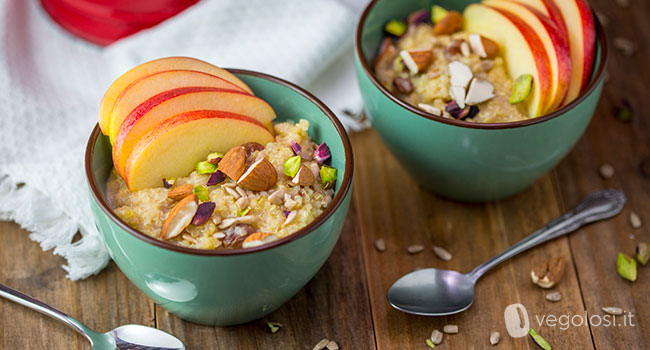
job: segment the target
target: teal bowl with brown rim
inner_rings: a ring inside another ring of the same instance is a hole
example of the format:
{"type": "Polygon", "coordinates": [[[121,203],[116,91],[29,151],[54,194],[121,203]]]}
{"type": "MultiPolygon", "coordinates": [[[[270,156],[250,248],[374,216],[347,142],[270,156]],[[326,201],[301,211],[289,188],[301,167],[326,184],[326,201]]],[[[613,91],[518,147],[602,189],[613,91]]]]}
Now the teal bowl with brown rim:
{"type": "Polygon", "coordinates": [[[399,99],[386,89],[374,76],[370,64],[376,55],[384,35],[383,28],[388,21],[395,19],[403,19],[416,10],[429,9],[434,4],[461,12],[468,5],[478,1],[460,0],[374,0],[368,4],[357,25],[355,41],[356,70],[359,86],[364,102],[365,111],[374,128],[392,153],[420,185],[440,195],[461,201],[478,202],[500,199],[514,194],[526,188],[551,169],[570,151],[584,132],[592,117],[599,100],[604,82],[607,49],[604,31],[596,18],[597,37],[594,70],[587,88],[577,99],[555,112],[536,118],[517,122],[493,124],[482,124],[439,117],[426,113],[399,99]]]}
{"type": "Polygon", "coordinates": [[[263,246],[246,249],[204,250],[177,246],[151,237],[132,228],[113,213],[106,200],[106,182],[113,167],[109,140],[96,127],[90,137],[85,154],[85,169],[94,220],[112,259],[129,280],[156,303],[182,319],[206,325],[235,325],[258,319],[277,309],[299,291],[316,273],[330,255],[340,235],[350,202],[353,166],[353,157],[348,137],[342,125],[329,109],[309,93],[286,81],[263,74],[241,70],[230,70],[253,89],[256,95],[269,103],[277,113],[279,121],[307,119],[310,123],[310,135],[315,142],[327,142],[332,154],[332,165],[339,170],[333,200],[319,217],[302,229],[287,237],[263,246]]]}

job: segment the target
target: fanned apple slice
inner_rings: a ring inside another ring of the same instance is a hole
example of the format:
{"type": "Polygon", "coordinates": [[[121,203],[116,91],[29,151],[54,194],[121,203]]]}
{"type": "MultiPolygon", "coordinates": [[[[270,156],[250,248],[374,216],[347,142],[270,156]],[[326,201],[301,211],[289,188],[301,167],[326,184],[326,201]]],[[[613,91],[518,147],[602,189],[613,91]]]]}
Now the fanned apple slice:
{"type": "Polygon", "coordinates": [[[275,139],[266,127],[256,120],[246,116],[220,111],[203,110],[182,113],[166,120],[159,124],[140,140],[127,160],[125,168],[125,180],[130,190],[135,191],[147,188],[161,187],[163,178],[187,176],[195,167],[196,163],[204,159],[211,152],[218,152],[225,153],[232,148],[248,142],[255,142],[265,145],[275,139]]]}
{"type": "Polygon", "coordinates": [[[271,134],[273,134],[272,122],[276,117],[275,112],[269,104],[260,98],[244,93],[216,88],[198,87],[186,87],[165,91],[143,102],[127,115],[120,118],[116,115],[114,122],[119,122],[120,126],[113,144],[113,159],[115,167],[119,174],[123,174],[124,165],[134,147],[141,138],[160,123],[171,117],[184,112],[203,110],[211,110],[228,112],[243,115],[257,121],[266,127],[271,134]]]}
{"type": "Polygon", "coordinates": [[[100,128],[104,134],[108,135],[110,131],[110,124],[111,112],[120,94],[132,83],[142,78],[155,73],[170,70],[191,70],[203,72],[222,78],[234,84],[249,93],[253,93],[249,87],[232,73],[201,60],[188,57],[167,57],[150,61],[139,65],[130,70],[115,80],[105,93],[100,103],[99,112],[99,122],[100,128]]]}
{"type": "Polygon", "coordinates": [[[509,73],[513,79],[523,74],[530,74],[533,78],[533,85],[530,96],[525,101],[528,113],[532,117],[540,116],[545,113],[552,97],[552,89],[550,60],[542,41],[532,28],[517,17],[507,12],[481,4],[471,4],[464,10],[465,24],[464,30],[470,33],[477,33],[497,42],[502,49],[509,73]]]}
{"type": "Polygon", "coordinates": [[[509,0],[485,0],[483,4],[506,11],[518,17],[532,28],[537,33],[543,44],[550,59],[551,75],[551,85],[552,96],[546,109],[548,111],[552,111],[560,107],[565,99],[571,79],[571,57],[566,33],[558,28],[546,15],[530,6],[509,0]]]}
{"type": "Polygon", "coordinates": [[[120,125],[125,116],[143,102],[154,96],[169,90],[186,87],[208,87],[224,89],[245,93],[249,92],[224,79],[204,72],[185,70],[171,70],[156,73],[149,75],[130,84],[118,97],[111,112],[109,133],[111,142],[113,143],[120,125]]]}

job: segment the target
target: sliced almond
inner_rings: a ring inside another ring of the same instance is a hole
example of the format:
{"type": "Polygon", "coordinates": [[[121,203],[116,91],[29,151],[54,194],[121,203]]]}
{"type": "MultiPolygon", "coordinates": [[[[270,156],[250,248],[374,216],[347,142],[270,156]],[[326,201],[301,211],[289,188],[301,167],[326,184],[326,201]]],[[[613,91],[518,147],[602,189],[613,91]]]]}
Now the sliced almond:
{"type": "Polygon", "coordinates": [[[235,181],[239,180],[245,170],[247,158],[247,153],[246,149],[242,146],[238,146],[233,148],[226,153],[223,158],[219,163],[218,168],[220,170],[230,178],[235,181]]]}
{"type": "Polygon", "coordinates": [[[450,82],[452,86],[460,86],[466,89],[473,77],[473,74],[469,66],[459,61],[452,61],[448,66],[450,77],[450,82]]]}
{"type": "Polygon", "coordinates": [[[489,81],[476,78],[472,80],[465,98],[465,103],[469,105],[476,105],[484,102],[491,99],[495,96],[494,93],[494,87],[489,81]]]}
{"type": "Polygon", "coordinates": [[[470,47],[475,54],[482,58],[493,58],[497,56],[499,52],[499,48],[498,44],[494,41],[479,34],[470,34],[468,39],[470,47]]]}
{"type": "Polygon", "coordinates": [[[315,182],[315,178],[311,170],[304,164],[302,164],[298,172],[294,177],[292,180],[292,182],[301,186],[311,186],[315,182]]]}
{"type": "Polygon", "coordinates": [[[277,174],[275,169],[271,163],[265,158],[263,158],[250,165],[248,169],[241,176],[238,181],[238,185],[247,189],[254,191],[264,191],[269,189],[277,183],[277,174]]]}
{"type": "Polygon", "coordinates": [[[173,188],[168,192],[167,197],[173,200],[178,201],[179,201],[185,198],[193,193],[193,186],[190,184],[187,184],[179,186],[173,188]]]}
{"type": "Polygon", "coordinates": [[[442,115],[442,111],[438,108],[428,104],[423,103],[419,103],[418,106],[418,108],[426,112],[437,116],[441,116],[442,115]]]}
{"type": "Polygon", "coordinates": [[[461,109],[466,107],[465,106],[466,92],[464,87],[460,86],[451,86],[449,90],[450,96],[458,105],[461,109]]]}
{"type": "Polygon", "coordinates": [[[460,49],[461,53],[464,57],[468,57],[471,53],[470,46],[467,44],[468,43],[463,41],[461,44],[460,49]]]}
{"type": "Polygon", "coordinates": [[[442,19],[436,23],[433,29],[433,34],[437,36],[440,35],[449,35],[461,30],[463,26],[463,16],[459,12],[455,11],[449,11],[447,15],[442,19]]]}
{"type": "Polygon", "coordinates": [[[412,74],[416,74],[421,71],[427,68],[431,63],[433,59],[433,54],[431,50],[415,50],[405,51],[405,50],[400,52],[400,56],[403,60],[406,66],[412,74]]]}
{"type": "Polygon", "coordinates": [[[192,193],[184,198],[175,205],[169,213],[163,225],[161,232],[161,239],[167,240],[177,236],[190,224],[198,208],[198,196],[192,193]]]}
{"type": "Polygon", "coordinates": [[[256,232],[246,237],[242,244],[242,248],[249,248],[259,246],[277,240],[277,236],[270,233],[260,232],[256,232]]]}

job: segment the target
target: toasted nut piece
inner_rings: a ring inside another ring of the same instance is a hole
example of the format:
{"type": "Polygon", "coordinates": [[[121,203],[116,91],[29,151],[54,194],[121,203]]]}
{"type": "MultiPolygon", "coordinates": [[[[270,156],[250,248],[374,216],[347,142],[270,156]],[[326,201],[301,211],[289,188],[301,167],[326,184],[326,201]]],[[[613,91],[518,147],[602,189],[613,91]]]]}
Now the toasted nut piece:
{"type": "Polygon", "coordinates": [[[167,197],[173,200],[178,201],[179,201],[185,198],[193,193],[193,186],[190,184],[184,184],[186,185],[178,186],[173,188],[168,192],[167,197]]]}
{"type": "Polygon", "coordinates": [[[636,248],[636,257],[638,262],[643,266],[645,266],[650,259],[650,249],[647,243],[643,242],[639,242],[636,248]]]}
{"type": "Polygon", "coordinates": [[[443,328],[443,332],[447,334],[455,334],[459,332],[458,326],[456,325],[445,325],[443,328]]]}
{"type": "Polygon", "coordinates": [[[623,253],[619,253],[617,260],[617,270],[620,276],[627,280],[632,282],[636,281],[637,277],[637,269],[636,260],[623,253]]]}
{"type": "Polygon", "coordinates": [[[219,163],[218,168],[220,170],[230,178],[235,181],[239,180],[245,170],[247,158],[247,154],[246,150],[243,146],[239,146],[233,148],[226,153],[223,158],[219,163]]]}
{"type": "Polygon", "coordinates": [[[532,269],[531,274],[531,278],[534,283],[543,288],[550,288],[556,285],[562,278],[564,274],[565,270],[565,263],[563,257],[555,257],[539,265],[532,269]]]}
{"type": "Polygon", "coordinates": [[[498,44],[494,41],[490,39],[479,34],[470,34],[468,40],[473,52],[482,58],[492,58],[496,57],[499,53],[499,48],[498,44]]]}
{"type": "Polygon", "coordinates": [[[271,163],[266,158],[262,158],[251,165],[241,177],[238,181],[239,186],[255,191],[264,191],[269,189],[277,183],[277,174],[275,169],[271,163]]]}
{"type": "Polygon", "coordinates": [[[393,81],[393,84],[395,88],[399,93],[404,94],[410,94],[413,90],[414,88],[410,80],[405,78],[400,77],[396,77],[393,81]]]}
{"type": "Polygon", "coordinates": [[[443,333],[439,331],[436,329],[434,329],[431,334],[430,338],[432,342],[436,345],[439,345],[442,341],[443,337],[443,333]]]}
{"type": "Polygon", "coordinates": [[[443,19],[436,23],[433,29],[433,34],[437,36],[440,35],[449,35],[461,30],[463,26],[463,16],[459,12],[455,11],[449,11],[447,15],[443,19]]]}
{"type": "Polygon", "coordinates": [[[433,54],[431,50],[423,49],[416,50],[400,51],[400,56],[404,62],[411,74],[416,74],[421,71],[425,69],[430,65],[433,60],[433,54]]]}
{"type": "Polygon", "coordinates": [[[602,310],[603,311],[608,314],[613,315],[622,315],[623,313],[623,309],[619,307],[603,307],[602,310]]]}
{"type": "Polygon", "coordinates": [[[247,156],[250,156],[253,152],[258,151],[260,151],[264,149],[264,146],[256,142],[249,142],[242,145],[242,147],[244,147],[247,153],[247,156]]]}
{"type": "Polygon", "coordinates": [[[314,184],[315,180],[315,178],[311,170],[304,164],[302,164],[297,174],[296,174],[292,180],[292,182],[301,186],[310,186],[314,184]]]}
{"type": "Polygon", "coordinates": [[[198,197],[194,194],[190,194],[176,204],[169,213],[163,225],[161,232],[161,239],[170,239],[179,235],[191,222],[198,209],[198,197]]]}
{"type": "Polygon", "coordinates": [[[491,345],[495,345],[498,344],[501,338],[501,336],[499,332],[497,331],[492,331],[490,335],[490,343],[491,345]]]}

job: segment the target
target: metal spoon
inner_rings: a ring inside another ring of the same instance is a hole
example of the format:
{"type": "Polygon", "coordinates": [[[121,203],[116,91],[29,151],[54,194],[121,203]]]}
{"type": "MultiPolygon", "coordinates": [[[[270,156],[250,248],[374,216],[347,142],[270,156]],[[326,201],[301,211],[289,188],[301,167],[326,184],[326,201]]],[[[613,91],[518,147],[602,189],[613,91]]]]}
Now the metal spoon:
{"type": "Polygon", "coordinates": [[[600,190],[587,195],[573,210],[552,221],[544,227],[528,236],[503,252],[482,264],[469,273],[463,274],[454,271],[431,268],[423,269],[409,273],[398,280],[388,290],[387,297],[390,304],[398,310],[409,313],[428,316],[440,316],[458,313],[467,309],[473,304],[475,285],[478,279],[489,270],[504,261],[522,252],[540,244],[574,231],[586,224],[615,216],[621,211],[626,201],[624,193],[617,190],[600,190]]]}
{"type": "Polygon", "coordinates": [[[185,346],[180,340],[169,334],[157,329],[140,325],[126,325],[118,327],[106,333],[96,333],[68,315],[58,310],[31,297],[4,285],[0,284],[0,296],[42,313],[58,320],[69,326],[89,340],[93,350],[135,349],[142,350],[186,350],[185,346]]]}

